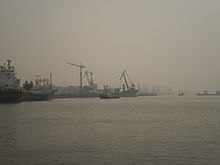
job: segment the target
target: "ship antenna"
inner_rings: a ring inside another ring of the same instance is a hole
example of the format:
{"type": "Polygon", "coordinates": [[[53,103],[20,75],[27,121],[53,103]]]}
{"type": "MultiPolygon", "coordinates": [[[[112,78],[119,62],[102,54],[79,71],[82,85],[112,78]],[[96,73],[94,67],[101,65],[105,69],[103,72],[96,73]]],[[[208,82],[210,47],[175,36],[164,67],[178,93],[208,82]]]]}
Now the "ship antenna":
{"type": "Polygon", "coordinates": [[[10,68],[10,66],[11,60],[9,59],[7,60],[8,64],[8,68],[10,68]]]}

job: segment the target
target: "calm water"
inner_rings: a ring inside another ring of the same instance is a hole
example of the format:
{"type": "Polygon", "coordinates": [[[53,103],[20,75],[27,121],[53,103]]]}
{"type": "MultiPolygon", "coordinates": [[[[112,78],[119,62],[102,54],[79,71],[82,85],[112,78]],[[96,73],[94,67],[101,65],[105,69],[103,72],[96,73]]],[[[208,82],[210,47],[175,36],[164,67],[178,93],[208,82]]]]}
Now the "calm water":
{"type": "Polygon", "coordinates": [[[112,100],[88,99],[59,99],[46,102],[30,102],[15,104],[0,104],[0,164],[5,165],[11,164],[22,165],[44,164],[49,165],[61,164],[82,165],[100,165],[104,164],[121,165],[137,165],[141,164],[148,165],[218,165],[220,164],[220,97],[150,97],[124,98],[112,100]]]}

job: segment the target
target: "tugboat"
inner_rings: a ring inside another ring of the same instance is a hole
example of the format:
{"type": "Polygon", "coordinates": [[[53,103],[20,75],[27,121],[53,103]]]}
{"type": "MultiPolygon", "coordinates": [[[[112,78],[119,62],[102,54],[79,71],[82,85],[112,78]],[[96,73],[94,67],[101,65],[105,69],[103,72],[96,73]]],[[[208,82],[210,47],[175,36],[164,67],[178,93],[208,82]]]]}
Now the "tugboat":
{"type": "Polygon", "coordinates": [[[179,96],[184,96],[184,93],[182,92],[177,95],[179,96]]]}
{"type": "Polygon", "coordinates": [[[7,60],[7,65],[5,64],[2,66],[0,66],[0,102],[10,103],[11,102],[20,102],[22,97],[22,91],[20,87],[19,88],[20,81],[21,80],[17,78],[16,75],[14,66],[11,66],[11,60],[7,60]]]}

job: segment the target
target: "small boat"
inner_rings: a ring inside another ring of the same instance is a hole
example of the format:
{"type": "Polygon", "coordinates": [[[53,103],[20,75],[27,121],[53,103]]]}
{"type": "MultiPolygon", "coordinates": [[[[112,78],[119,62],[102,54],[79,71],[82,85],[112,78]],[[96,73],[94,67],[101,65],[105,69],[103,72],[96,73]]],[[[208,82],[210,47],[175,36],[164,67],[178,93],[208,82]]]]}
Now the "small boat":
{"type": "Polygon", "coordinates": [[[116,99],[121,98],[119,96],[115,96],[106,94],[101,94],[103,95],[99,95],[99,98],[102,99],[116,99]]]}
{"type": "Polygon", "coordinates": [[[179,93],[178,96],[184,96],[184,93],[179,93]]]}

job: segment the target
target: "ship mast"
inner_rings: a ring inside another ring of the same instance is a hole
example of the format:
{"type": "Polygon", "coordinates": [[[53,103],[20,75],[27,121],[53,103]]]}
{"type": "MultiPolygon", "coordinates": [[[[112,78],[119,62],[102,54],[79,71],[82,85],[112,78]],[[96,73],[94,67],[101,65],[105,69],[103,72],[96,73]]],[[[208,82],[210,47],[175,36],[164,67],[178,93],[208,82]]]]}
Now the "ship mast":
{"type": "Polygon", "coordinates": [[[50,72],[50,88],[52,88],[52,72],[50,72]]]}
{"type": "Polygon", "coordinates": [[[7,60],[8,64],[8,69],[10,69],[11,68],[10,63],[11,65],[11,60],[9,59],[7,60]]]}

